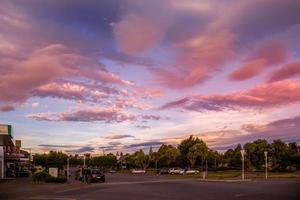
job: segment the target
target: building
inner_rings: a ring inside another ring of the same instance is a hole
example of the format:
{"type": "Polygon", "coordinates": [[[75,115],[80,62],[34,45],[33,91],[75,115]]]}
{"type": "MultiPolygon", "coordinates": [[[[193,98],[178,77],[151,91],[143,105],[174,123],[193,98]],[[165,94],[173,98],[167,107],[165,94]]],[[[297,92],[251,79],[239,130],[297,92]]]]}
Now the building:
{"type": "Polygon", "coordinates": [[[30,156],[28,152],[21,150],[21,141],[19,140],[14,141],[12,126],[10,125],[4,124],[0,124],[0,179],[20,176],[20,174],[24,168],[24,167],[29,161],[30,156]]]}

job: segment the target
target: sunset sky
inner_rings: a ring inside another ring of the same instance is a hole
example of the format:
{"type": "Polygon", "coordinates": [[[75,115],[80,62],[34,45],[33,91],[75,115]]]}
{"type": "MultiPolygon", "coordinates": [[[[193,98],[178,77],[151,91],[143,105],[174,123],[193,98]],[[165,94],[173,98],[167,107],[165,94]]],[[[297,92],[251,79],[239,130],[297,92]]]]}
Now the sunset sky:
{"type": "Polygon", "coordinates": [[[22,147],[30,147],[36,152],[43,152],[51,150],[62,150],[68,153],[100,153],[103,149],[107,152],[131,152],[137,149],[149,149],[150,146],[157,147],[164,143],[176,145],[184,138],[190,135],[200,136],[212,149],[221,150],[259,138],[270,140],[277,139],[300,142],[300,0],[294,0],[142,0],[9,0],[1,0],[0,6],[0,124],[13,124],[15,139],[22,139],[22,147]]]}

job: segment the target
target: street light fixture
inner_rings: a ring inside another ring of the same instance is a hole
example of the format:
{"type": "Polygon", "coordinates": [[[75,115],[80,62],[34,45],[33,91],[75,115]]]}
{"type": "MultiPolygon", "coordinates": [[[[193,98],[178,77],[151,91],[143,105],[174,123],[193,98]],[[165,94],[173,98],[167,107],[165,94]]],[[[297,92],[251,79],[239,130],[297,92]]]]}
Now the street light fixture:
{"type": "Polygon", "coordinates": [[[266,151],[264,151],[265,159],[265,177],[266,181],[268,177],[267,171],[268,165],[267,156],[268,152],[266,151]]]}
{"type": "Polygon", "coordinates": [[[242,180],[244,180],[244,158],[245,150],[243,149],[241,150],[242,160],[242,180]]]}

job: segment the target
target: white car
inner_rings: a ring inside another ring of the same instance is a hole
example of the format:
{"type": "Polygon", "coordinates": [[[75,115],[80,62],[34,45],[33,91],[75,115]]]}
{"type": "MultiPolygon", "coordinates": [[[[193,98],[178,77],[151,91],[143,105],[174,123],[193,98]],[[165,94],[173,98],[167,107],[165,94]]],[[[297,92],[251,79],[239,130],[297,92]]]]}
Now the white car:
{"type": "Polygon", "coordinates": [[[177,174],[181,174],[181,170],[182,172],[183,170],[179,168],[170,168],[169,170],[169,174],[173,174],[171,175],[177,174]]]}
{"type": "Polygon", "coordinates": [[[140,169],[132,169],[131,172],[133,174],[145,174],[146,172],[146,170],[140,169]]]}
{"type": "Polygon", "coordinates": [[[188,170],[184,170],[180,171],[180,174],[184,175],[185,174],[199,174],[200,173],[199,170],[194,170],[190,169],[188,170]]]}

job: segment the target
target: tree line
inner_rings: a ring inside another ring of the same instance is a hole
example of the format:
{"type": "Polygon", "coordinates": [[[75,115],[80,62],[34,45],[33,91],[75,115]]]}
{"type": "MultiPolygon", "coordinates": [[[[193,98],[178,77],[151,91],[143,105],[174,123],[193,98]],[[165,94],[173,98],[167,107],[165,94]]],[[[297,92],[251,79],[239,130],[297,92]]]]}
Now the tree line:
{"type": "MultiPolygon", "coordinates": [[[[163,144],[154,152],[151,146],[148,153],[145,153],[142,149],[132,153],[123,154],[122,152],[115,155],[110,153],[104,156],[90,157],[88,155],[85,162],[87,166],[97,166],[107,168],[115,167],[120,168],[125,165],[128,168],[156,168],[154,169],[169,167],[197,168],[202,171],[206,169],[213,170],[240,169],[242,161],[241,150],[245,149],[245,169],[248,170],[257,171],[264,170],[265,166],[265,157],[264,152],[268,151],[268,168],[273,171],[291,171],[300,170],[300,146],[293,142],[287,144],[280,140],[274,140],[271,144],[266,140],[259,139],[242,145],[238,144],[235,148],[226,150],[225,152],[220,152],[210,149],[205,142],[197,137],[191,136],[186,139],[182,140],[178,146],[163,144]]],[[[34,156],[34,163],[46,167],[55,166],[61,168],[66,164],[68,156],[61,152],[51,152],[48,154],[38,154],[34,156]]],[[[72,165],[83,165],[83,158],[77,155],[73,156],[71,155],[68,162],[72,165]]]]}

